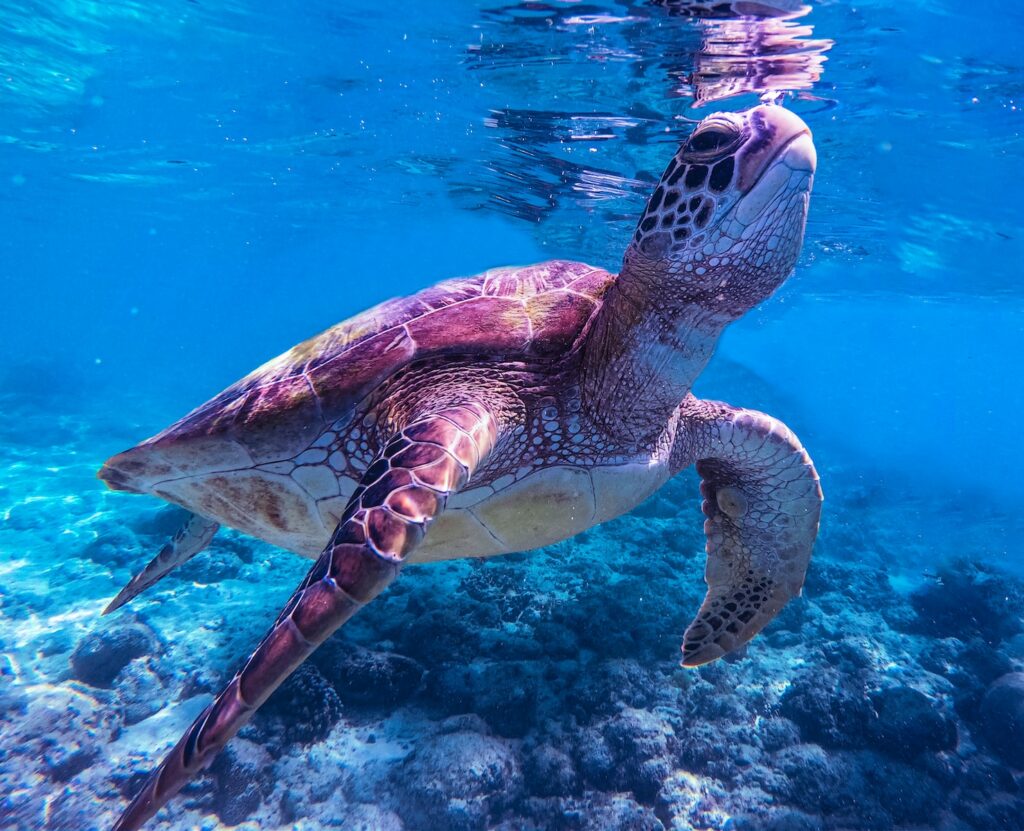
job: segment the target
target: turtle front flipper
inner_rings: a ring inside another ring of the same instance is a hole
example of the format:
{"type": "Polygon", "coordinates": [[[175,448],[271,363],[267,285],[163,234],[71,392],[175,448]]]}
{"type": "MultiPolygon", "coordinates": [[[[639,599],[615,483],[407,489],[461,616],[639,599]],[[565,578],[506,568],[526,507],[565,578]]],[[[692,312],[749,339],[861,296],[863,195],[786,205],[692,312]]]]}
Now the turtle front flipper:
{"type": "Polygon", "coordinates": [[[206,548],[219,528],[219,524],[197,514],[191,513],[181,527],[142,571],[135,574],[103,611],[103,616],[111,613],[127,603],[143,591],[153,585],[177,567],[183,564],[206,548]]]}
{"type": "Polygon", "coordinates": [[[393,581],[407,557],[422,539],[430,522],[443,511],[448,497],[463,487],[497,441],[498,423],[487,407],[464,403],[418,418],[393,437],[364,474],[326,548],[284,608],[272,628],[233,679],[195,721],[148,780],[116,824],[114,831],[135,831],[151,817],[235,735],[269,696],[323,641],[393,581]]]}
{"type": "Polygon", "coordinates": [[[795,436],[782,423],[762,413],[689,397],[682,403],[673,460],[676,471],[696,461],[701,483],[707,543],[706,581],[709,589],[697,616],[685,632],[683,648],[683,665],[698,666],[720,657],[748,642],[801,590],[819,523],[822,493],[813,463],[795,436]]]}

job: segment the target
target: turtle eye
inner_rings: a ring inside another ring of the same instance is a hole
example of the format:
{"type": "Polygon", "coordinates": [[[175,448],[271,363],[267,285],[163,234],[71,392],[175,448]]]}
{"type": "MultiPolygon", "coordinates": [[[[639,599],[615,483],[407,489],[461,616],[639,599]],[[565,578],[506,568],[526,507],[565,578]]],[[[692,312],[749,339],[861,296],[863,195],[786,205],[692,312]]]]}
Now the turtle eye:
{"type": "Polygon", "coordinates": [[[731,146],[739,136],[736,130],[717,125],[700,129],[690,136],[686,144],[686,152],[704,155],[717,153],[731,146]]]}

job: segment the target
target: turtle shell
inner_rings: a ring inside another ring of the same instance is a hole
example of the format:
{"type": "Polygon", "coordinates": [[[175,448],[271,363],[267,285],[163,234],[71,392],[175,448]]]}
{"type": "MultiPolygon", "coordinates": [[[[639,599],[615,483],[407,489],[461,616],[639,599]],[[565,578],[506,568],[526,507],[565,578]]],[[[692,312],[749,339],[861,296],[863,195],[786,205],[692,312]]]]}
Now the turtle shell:
{"type": "Polygon", "coordinates": [[[414,295],[385,302],[331,328],[266,363],[149,440],[110,459],[99,474],[112,488],[142,492],[161,480],[217,470],[237,470],[289,459],[306,450],[329,426],[346,419],[368,395],[386,379],[413,362],[450,355],[478,355],[484,361],[554,357],[572,349],[614,278],[608,272],[577,262],[551,261],[527,267],[494,269],[473,277],[444,281],[414,295]]]}

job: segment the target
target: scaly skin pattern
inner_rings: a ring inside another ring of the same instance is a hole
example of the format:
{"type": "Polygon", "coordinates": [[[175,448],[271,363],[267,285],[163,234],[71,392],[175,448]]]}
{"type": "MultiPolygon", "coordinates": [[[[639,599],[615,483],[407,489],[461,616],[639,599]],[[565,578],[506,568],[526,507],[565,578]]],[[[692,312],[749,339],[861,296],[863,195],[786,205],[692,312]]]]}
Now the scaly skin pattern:
{"type": "Polygon", "coordinates": [[[679,409],[687,429],[680,434],[672,453],[672,470],[679,471],[695,462],[701,479],[707,548],[706,580],[710,589],[696,617],[684,635],[683,661],[688,667],[706,663],[733,651],[760,631],[802,587],[811,552],[808,542],[816,536],[823,496],[812,461],[796,437],[781,422],[765,414],[688,396],[679,409]]]}
{"type": "Polygon", "coordinates": [[[707,117],[671,161],[647,205],[625,255],[622,272],[610,288],[585,344],[588,354],[582,366],[584,392],[605,431],[627,442],[647,442],[675,411],[706,364],[724,327],[773,293],[791,273],[801,247],[815,158],[808,130],[799,118],[778,107],[762,106],[739,115],[722,113],[707,117]]]}
{"type": "Polygon", "coordinates": [[[137,829],[215,755],[280,683],[326,638],[389,584],[406,563],[523,550],[563,539],[631,509],[683,468],[695,463],[703,481],[708,595],[683,640],[683,663],[695,667],[749,642],[801,588],[818,525],[822,493],[811,461],[791,431],[768,415],[696,399],[689,393],[725,326],[775,291],[793,270],[801,245],[816,156],[804,122],[777,106],[760,106],[739,114],[717,114],[704,120],[676,153],[643,213],[618,275],[566,260],[492,271],[473,278],[448,281],[404,300],[390,301],[335,327],[268,363],[154,438],[110,459],[99,474],[114,489],[157,495],[194,513],[194,525],[118,596],[122,602],[200,549],[219,522],[317,560],[273,626],[240,671],[177,744],[122,816],[116,831],[137,829]]]}

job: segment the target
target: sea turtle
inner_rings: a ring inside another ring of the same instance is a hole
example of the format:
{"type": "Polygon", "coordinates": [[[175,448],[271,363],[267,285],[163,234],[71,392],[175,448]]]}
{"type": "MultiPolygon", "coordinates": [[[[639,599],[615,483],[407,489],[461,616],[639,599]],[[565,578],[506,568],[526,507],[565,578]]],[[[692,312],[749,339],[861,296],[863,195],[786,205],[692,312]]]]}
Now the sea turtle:
{"type": "Polygon", "coordinates": [[[316,336],[264,365],[159,434],[108,460],[98,475],[113,489],[154,495],[191,511],[185,527],[109,606],[114,609],[207,545],[221,523],[316,560],[315,564],[241,670],[190,727],[124,812],[115,829],[137,829],[218,752],[278,686],[315,648],[394,579],[404,564],[526,550],[561,540],[630,510],[694,462],[701,477],[707,546],[707,597],[683,638],[683,664],[695,667],[747,643],[801,588],[819,523],[821,492],[812,462],[792,432],[770,415],[695,398],[690,391],[724,327],[774,292],[791,273],[801,247],[816,158],[810,131],[799,117],[777,105],[760,105],[740,113],[717,113],[703,119],[677,151],[643,211],[618,275],[577,262],[558,260],[446,281],[407,298],[388,301],[316,336]]]}

